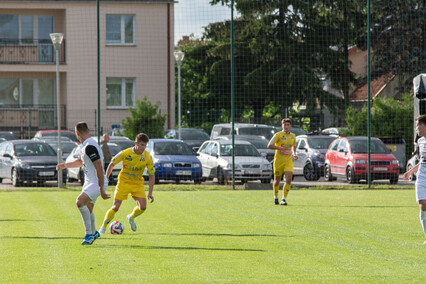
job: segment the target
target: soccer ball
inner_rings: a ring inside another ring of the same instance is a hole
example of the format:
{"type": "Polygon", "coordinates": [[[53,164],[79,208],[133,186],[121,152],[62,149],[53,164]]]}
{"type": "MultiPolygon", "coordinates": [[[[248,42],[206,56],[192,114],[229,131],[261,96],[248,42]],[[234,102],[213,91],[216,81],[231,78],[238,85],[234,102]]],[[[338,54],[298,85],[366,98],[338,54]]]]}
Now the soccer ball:
{"type": "Polygon", "coordinates": [[[124,227],[122,223],[118,221],[113,221],[109,226],[110,233],[113,234],[122,234],[124,230],[124,227]]]}

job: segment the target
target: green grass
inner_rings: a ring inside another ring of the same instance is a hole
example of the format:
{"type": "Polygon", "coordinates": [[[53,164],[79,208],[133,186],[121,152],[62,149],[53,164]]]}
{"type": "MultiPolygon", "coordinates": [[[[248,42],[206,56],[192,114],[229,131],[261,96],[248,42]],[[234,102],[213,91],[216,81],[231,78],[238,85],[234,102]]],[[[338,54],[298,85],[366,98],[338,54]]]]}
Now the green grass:
{"type": "MultiPolygon", "coordinates": [[[[133,200],[125,201],[115,219],[122,221],[125,227],[124,235],[104,235],[91,246],[80,245],[84,233],[81,218],[74,204],[78,190],[26,189],[0,192],[0,259],[1,283],[140,283],[144,282],[185,283],[214,282],[218,283],[289,282],[409,283],[425,281],[425,247],[413,190],[291,190],[287,207],[272,205],[271,191],[196,190],[182,184],[183,191],[174,190],[154,192],[155,202],[149,205],[147,212],[136,220],[138,231],[132,232],[125,218],[134,206],[133,200]]],[[[112,202],[98,199],[95,210],[98,227],[112,202]]]]}

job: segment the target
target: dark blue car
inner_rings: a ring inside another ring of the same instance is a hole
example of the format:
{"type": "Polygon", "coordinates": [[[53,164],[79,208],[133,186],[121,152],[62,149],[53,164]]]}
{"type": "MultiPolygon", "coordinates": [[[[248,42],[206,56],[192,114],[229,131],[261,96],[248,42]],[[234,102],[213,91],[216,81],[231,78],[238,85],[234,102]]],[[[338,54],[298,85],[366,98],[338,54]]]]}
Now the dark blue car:
{"type": "Polygon", "coordinates": [[[181,140],[161,139],[150,139],[147,146],[146,150],[151,154],[155,169],[155,180],[157,184],[161,180],[172,180],[178,183],[182,180],[193,180],[195,184],[201,184],[202,180],[202,170],[201,163],[197,157],[196,154],[190,146],[181,140]]]}

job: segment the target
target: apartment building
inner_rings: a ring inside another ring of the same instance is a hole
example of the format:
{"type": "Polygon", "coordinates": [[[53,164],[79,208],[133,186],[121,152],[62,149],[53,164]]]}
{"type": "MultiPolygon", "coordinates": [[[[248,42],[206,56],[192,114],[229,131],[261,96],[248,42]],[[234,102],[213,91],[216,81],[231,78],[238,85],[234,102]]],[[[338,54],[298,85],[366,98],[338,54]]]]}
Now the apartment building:
{"type": "Polygon", "coordinates": [[[2,0],[0,7],[0,130],[12,130],[18,135],[25,138],[38,129],[57,129],[56,69],[55,50],[50,39],[50,33],[64,33],[64,39],[59,51],[60,118],[62,128],[72,129],[76,122],[85,120],[92,130],[100,126],[104,130],[110,129],[112,125],[121,123],[122,119],[129,115],[129,108],[135,107],[137,100],[141,100],[145,97],[154,104],[158,104],[161,112],[169,114],[165,128],[172,128],[175,124],[174,56],[173,19],[173,0],[135,0],[123,1],[103,0],[99,2],[99,54],[98,49],[97,3],[95,0],[15,1],[2,0]],[[100,125],[97,125],[98,107],[98,54],[100,63],[99,81],[100,125]]]}

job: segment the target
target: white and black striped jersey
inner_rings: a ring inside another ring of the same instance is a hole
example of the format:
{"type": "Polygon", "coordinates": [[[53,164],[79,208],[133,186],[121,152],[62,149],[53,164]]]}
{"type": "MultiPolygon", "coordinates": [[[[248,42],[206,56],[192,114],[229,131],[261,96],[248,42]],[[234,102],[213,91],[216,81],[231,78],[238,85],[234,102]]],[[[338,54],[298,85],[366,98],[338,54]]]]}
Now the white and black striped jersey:
{"type": "Polygon", "coordinates": [[[81,152],[81,157],[84,166],[85,184],[92,183],[97,183],[98,185],[98,180],[96,170],[93,164],[93,162],[99,159],[101,160],[102,169],[104,178],[104,185],[108,185],[108,180],[106,179],[103,167],[104,165],[104,159],[103,154],[97,142],[91,137],[84,141],[82,147],[81,152]]]}
{"type": "Polygon", "coordinates": [[[418,180],[426,181],[426,141],[425,137],[421,137],[418,141],[419,159],[420,165],[419,167],[416,175],[418,180]]]}

